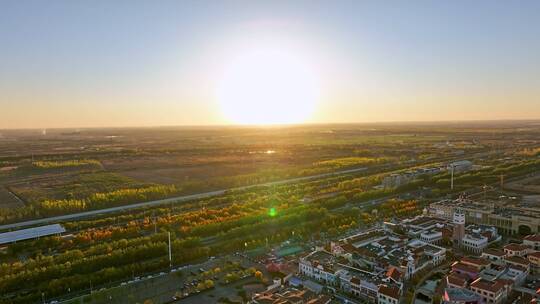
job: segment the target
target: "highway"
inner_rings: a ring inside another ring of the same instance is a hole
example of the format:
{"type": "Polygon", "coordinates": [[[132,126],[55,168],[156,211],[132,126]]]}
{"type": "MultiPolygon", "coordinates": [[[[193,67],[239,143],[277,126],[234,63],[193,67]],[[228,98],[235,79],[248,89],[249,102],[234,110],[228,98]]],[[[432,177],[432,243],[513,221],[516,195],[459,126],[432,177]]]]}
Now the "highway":
{"type": "Polygon", "coordinates": [[[0,226],[0,230],[4,230],[17,229],[32,226],[53,223],[87,217],[123,211],[139,208],[156,206],[160,205],[176,203],[222,195],[229,191],[240,190],[244,190],[257,187],[273,186],[304,181],[334,176],[361,172],[368,169],[364,167],[360,168],[339,171],[289,179],[252,185],[245,186],[213,191],[189,195],[181,196],[158,200],[138,203],[122,206],[76,213],[19,222],[0,226]]]}

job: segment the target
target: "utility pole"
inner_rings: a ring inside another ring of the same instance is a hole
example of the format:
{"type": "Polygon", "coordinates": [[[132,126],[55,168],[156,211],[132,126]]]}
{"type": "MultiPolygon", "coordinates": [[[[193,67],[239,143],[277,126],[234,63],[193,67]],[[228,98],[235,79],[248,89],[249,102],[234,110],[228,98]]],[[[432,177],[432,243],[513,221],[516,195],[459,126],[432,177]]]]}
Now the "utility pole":
{"type": "Polygon", "coordinates": [[[454,167],[455,166],[451,165],[451,190],[455,189],[454,188],[454,167]]]}
{"type": "Polygon", "coordinates": [[[169,265],[171,269],[172,267],[172,258],[171,245],[171,241],[170,232],[168,232],[168,243],[169,259],[169,265]]]}
{"type": "Polygon", "coordinates": [[[153,215],[154,229],[154,234],[158,233],[157,232],[157,220],[155,216],[155,211],[153,211],[153,215]]]}

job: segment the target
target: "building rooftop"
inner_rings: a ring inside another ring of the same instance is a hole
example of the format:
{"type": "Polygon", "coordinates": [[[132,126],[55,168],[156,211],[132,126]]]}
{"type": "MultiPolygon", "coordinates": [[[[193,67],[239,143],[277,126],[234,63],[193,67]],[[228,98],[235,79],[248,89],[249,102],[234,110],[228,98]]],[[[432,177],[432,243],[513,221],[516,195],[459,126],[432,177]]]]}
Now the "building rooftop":
{"type": "Polygon", "coordinates": [[[381,285],[379,288],[378,292],[381,294],[385,295],[392,298],[397,299],[399,300],[400,296],[400,292],[399,288],[392,286],[381,285]]]}
{"type": "Polygon", "coordinates": [[[526,266],[530,265],[530,262],[526,259],[522,257],[516,256],[509,256],[511,257],[506,257],[505,260],[510,263],[515,264],[526,266]]]}
{"type": "Polygon", "coordinates": [[[499,257],[503,257],[507,255],[506,254],[504,251],[497,249],[492,248],[488,248],[483,251],[486,254],[499,257]]]}
{"type": "Polygon", "coordinates": [[[540,234],[535,234],[531,235],[528,235],[523,238],[523,240],[525,240],[535,242],[540,242],[540,234]]]}
{"type": "Polygon", "coordinates": [[[501,280],[498,279],[494,281],[490,281],[480,278],[478,279],[477,279],[470,284],[471,288],[475,288],[495,293],[497,293],[501,291],[508,285],[505,281],[501,280]]]}
{"type": "Polygon", "coordinates": [[[503,247],[505,250],[514,251],[522,251],[527,250],[530,248],[527,246],[522,244],[518,244],[512,243],[510,244],[508,244],[503,247]]]}
{"type": "Polygon", "coordinates": [[[480,300],[479,296],[473,292],[467,289],[459,288],[446,288],[445,291],[444,300],[449,302],[456,303],[461,303],[472,302],[480,300]]]}
{"type": "Polygon", "coordinates": [[[2,233],[0,233],[0,245],[14,242],[46,236],[63,233],[67,231],[59,224],[53,224],[49,225],[31,228],[2,233]]]}

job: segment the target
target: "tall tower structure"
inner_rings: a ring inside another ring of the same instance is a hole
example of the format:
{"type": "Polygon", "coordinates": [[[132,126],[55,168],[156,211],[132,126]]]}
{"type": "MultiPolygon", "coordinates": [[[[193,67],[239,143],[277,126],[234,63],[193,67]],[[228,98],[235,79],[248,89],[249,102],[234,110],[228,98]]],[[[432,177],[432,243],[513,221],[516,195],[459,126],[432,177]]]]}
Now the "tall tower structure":
{"type": "Polygon", "coordinates": [[[465,211],[458,207],[454,210],[453,219],[454,228],[453,233],[453,240],[455,244],[459,244],[460,245],[465,233],[465,211]]]}

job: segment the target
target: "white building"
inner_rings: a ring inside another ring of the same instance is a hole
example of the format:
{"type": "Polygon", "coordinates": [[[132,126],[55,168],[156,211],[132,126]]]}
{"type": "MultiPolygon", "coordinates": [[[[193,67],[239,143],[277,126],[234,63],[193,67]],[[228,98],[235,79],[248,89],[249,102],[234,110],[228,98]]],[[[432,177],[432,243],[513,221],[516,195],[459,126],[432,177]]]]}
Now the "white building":
{"type": "Polygon", "coordinates": [[[442,239],[442,232],[441,230],[433,229],[431,230],[425,231],[420,234],[420,240],[421,240],[427,243],[434,244],[438,244],[442,239]]]}
{"type": "Polygon", "coordinates": [[[488,243],[488,239],[487,237],[480,234],[472,233],[468,233],[462,238],[461,242],[461,246],[466,250],[476,253],[480,253],[487,247],[488,243]]]}
{"type": "Polygon", "coordinates": [[[330,253],[323,250],[321,251],[315,251],[304,257],[299,260],[299,270],[300,274],[304,275],[329,285],[337,285],[337,273],[336,275],[337,270],[334,268],[335,264],[335,260],[334,256],[330,253]]]}
{"type": "Polygon", "coordinates": [[[379,288],[378,293],[378,303],[381,304],[398,304],[399,302],[400,294],[400,290],[396,287],[391,287],[383,285],[382,284],[379,288]]]}

